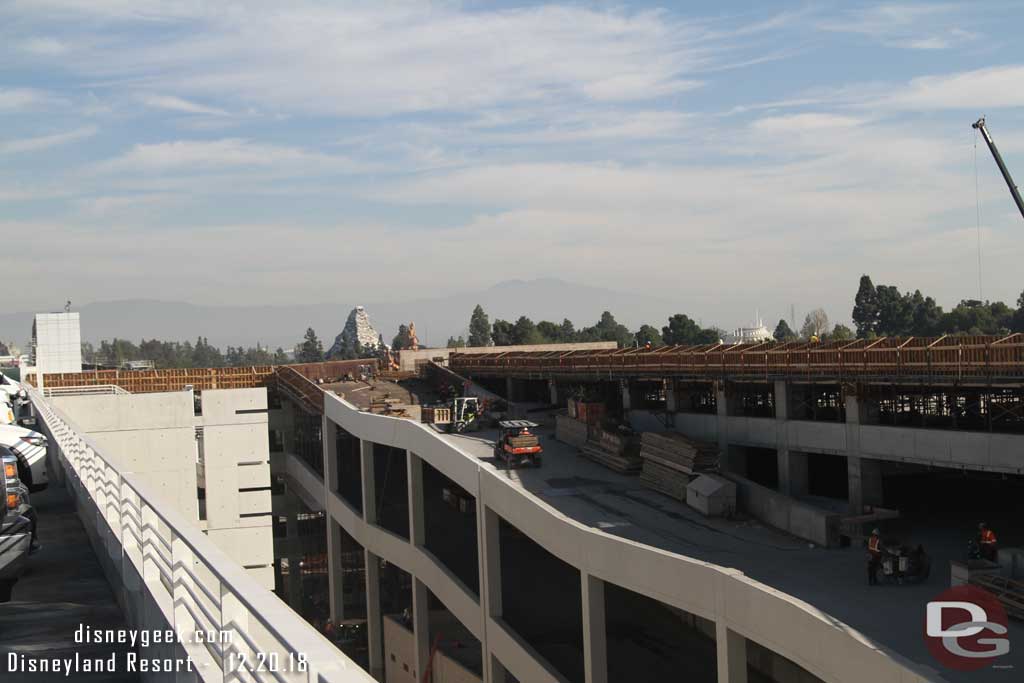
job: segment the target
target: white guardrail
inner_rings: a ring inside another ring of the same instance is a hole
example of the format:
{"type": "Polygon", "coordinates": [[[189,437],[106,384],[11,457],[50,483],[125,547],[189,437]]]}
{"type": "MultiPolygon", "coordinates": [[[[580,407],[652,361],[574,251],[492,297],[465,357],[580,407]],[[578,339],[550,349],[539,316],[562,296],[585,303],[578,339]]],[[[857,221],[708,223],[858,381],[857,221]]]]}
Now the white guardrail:
{"type": "Polygon", "coordinates": [[[130,628],[152,630],[175,629],[181,646],[201,680],[210,682],[341,683],[372,683],[373,678],[220,550],[200,530],[150,491],[148,485],[131,472],[122,472],[59,410],[32,389],[30,398],[56,449],[68,490],[74,498],[97,555],[119,598],[130,628]]]}

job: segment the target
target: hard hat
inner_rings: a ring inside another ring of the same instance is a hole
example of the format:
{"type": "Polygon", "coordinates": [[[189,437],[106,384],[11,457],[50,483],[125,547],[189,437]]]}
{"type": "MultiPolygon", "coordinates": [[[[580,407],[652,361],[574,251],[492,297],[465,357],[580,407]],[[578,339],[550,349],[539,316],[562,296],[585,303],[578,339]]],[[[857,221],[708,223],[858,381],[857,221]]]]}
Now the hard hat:
{"type": "Polygon", "coordinates": [[[880,530],[877,528],[876,528],[872,530],[872,535],[880,535],[880,530]]]}

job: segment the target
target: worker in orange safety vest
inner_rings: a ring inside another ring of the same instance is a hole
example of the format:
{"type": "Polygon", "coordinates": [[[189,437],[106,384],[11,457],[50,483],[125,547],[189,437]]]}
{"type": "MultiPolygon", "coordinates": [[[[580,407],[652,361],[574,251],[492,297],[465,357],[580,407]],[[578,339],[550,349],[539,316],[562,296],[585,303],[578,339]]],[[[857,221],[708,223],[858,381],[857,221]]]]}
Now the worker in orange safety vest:
{"type": "Polygon", "coordinates": [[[987,527],[986,523],[982,522],[979,525],[979,545],[982,558],[993,562],[997,562],[997,541],[995,533],[987,527]]]}
{"type": "Polygon", "coordinates": [[[878,585],[877,572],[881,563],[882,547],[880,536],[880,531],[876,528],[872,532],[868,540],[868,585],[878,585]]]}

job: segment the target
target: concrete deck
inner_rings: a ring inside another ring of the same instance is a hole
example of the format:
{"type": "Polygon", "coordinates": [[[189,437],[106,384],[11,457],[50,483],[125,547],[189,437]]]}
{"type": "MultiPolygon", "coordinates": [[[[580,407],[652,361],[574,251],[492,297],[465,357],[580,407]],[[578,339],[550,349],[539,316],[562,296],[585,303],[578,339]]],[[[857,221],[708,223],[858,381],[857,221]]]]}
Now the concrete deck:
{"type": "MultiPolygon", "coordinates": [[[[738,570],[755,579],[809,603],[880,644],[924,666],[936,669],[935,679],[955,682],[1016,681],[1024,670],[1024,625],[1017,621],[1010,624],[1011,653],[998,661],[1001,668],[965,673],[942,669],[928,652],[922,635],[926,604],[949,586],[949,560],[961,556],[970,533],[970,521],[962,534],[944,525],[916,526],[910,540],[923,543],[933,560],[931,577],[922,584],[867,586],[864,548],[833,549],[810,547],[808,543],[751,520],[734,521],[707,518],[684,504],[642,487],[637,477],[619,475],[578,455],[575,448],[554,440],[553,428],[541,428],[544,462],[540,469],[507,470],[493,459],[493,431],[442,436],[472,454],[547,505],[584,524],[624,538],[738,570]]],[[[533,414],[530,419],[548,423],[543,414],[533,414]]]]}
{"type": "Polygon", "coordinates": [[[74,659],[76,653],[83,659],[117,657],[118,673],[71,673],[69,680],[85,679],[97,683],[127,683],[140,680],[139,674],[125,672],[127,646],[76,644],[75,631],[81,625],[94,629],[126,629],[124,618],[90,545],[85,531],[65,490],[52,484],[48,490],[30,496],[38,514],[38,535],[43,548],[30,558],[28,571],[15,586],[11,602],[0,605],[0,679],[7,683],[38,683],[51,680],[65,680],[62,673],[11,673],[8,668],[9,652],[35,659],[74,659]]]}

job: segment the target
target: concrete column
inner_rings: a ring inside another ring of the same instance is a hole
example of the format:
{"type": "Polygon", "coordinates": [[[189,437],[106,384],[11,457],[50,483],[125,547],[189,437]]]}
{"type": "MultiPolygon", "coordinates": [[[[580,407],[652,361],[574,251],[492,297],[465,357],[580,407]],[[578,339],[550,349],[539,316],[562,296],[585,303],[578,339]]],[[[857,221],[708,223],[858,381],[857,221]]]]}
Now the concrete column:
{"type": "Polygon", "coordinates": [[[781,446],[777,451],[777,463],[778,469],[779,491],[789,496],[799,496],[808,494],[808,454],[789,450],[788,446],[781,446]]]}
{"type": "Polygon", "coordinates": [[[585,683],[608,683],[604,585],[602,580],[585,573],[581,573],[584,665],[585,673],[585,683]]]}
{"type": "Polygon", "coordinates": [[[789,406],[788,399],[787,382],[783,380],[778,380],[774,382],[774,402],[776,419],[784,421],[788,419],[788,410],[789,406]]]}
{"type": "Polygon", "coordinates": [[[299,538],[297,517],[299,505],[298,497],[290,490],[286,488],[285,496],[286,508],[286,539],[285,544],[289,567],[288,578],[288,604],[296,613],[301,614],[302,598],[302,586],[300,568],[302,559],[300,553],[301,548],[299,538]]]}
{"type": "Polygon", "coordinates": [[[373,442],[366,440],[360,440],[361,468],[363,511],[364,520],[370,524],[376,524],[376,513],[377,509],[376,498],[373,442]]]}
{"type": "Polygon", "coordinates": [[[500,517],[488,507],[481,505],[482,510],[480,551],[482,555],[482,575],[483,583],[481,592],[484,600],[485,616],[496,618],[502,616],[502,587],[500,545],[500,517]]]}
{"type": "Polygon", "coordinates": [[[324,414],[322,421],[322,436],[324,467],[324,478],[327,495],[337,491],[339,482],[337,455],[337,425],[324,414]]]}
{"type": "Polygon", "coordinates": [[[632,399],[630,387],[628,381],[620,381],[620,387],[623,412],[627,415],[631,409],[632,399]]]}
{"type": "Polygon", "coordinates": [[[327,528],[327,556],[328,560],[329,602],[330,618],[336,624],[345,618],[344,601],[344,575],[341,557],[342,538],[341,534],[342,530],[340,526],[334,518],[330,516],[328,511],[326,518],[327,528]]]}
{"type": "Polygon", "coordinates": [[[409,508],[409,519],[410,541],[414,546],[425,546],[425,520],[423,486],[423,461],[411,451],[407,451],[407,473],[409,508]]]}
{"type": "Polygon", "coordinates": [[[548,380],[549,398],[549,402],[553,405],[560,405],[560,395],[558,389],[557,381],[553,380],[548,380]]]}
{"type": "Polygon", "coordinates": [[[377,681],[384,681],[384,659],[382,617],[380,601],[380,581],[379,558],[368,550],[364,550],[366,571],[366,590],[369,672],[377,681]]]}
{"type": "Polygon", "coordinates": [[[723,457],[727,457],[729,440],[728,439],[728,412],[727,397],[724,382],[715,382],[717,425],[718,440],[719,450],[723,457]]]}
{"type": "Polygon", "coordinates": [[[426,680],[424,673],[429,663],[431,646],[429,628],[428,588],[419,580],[413,577],[413,623],[415,676],[418,681],[426,680]]]}
{"type": "Polygon", "coordinates": [[[517,398],[515,392],[516,387],[514,378],[510,377],[506,377],[506,400],[510,403],[514,402],[517,398]]]}
{"type": "Polygon", "coordinates": [[[865,505],[880,505],[882,501],[882,487],[881,464],[878,460],[862,457],[860,446],[860,430],[863,407],[862,403],[855,394],[850,393],[845,396],[846,435],[849,508],[852,514],[862,514],[865,505]]]}
{"type": "Polygon", "coordinates": [[[673,414],[678,412],[678,398],[677,389],[675,381],[670,380],[665,383],[666,413],[673,414]]]}
{"type": "Polygon", "coordinates": [[[720,617],[716,622],[717,665],[718,669],[718,683],[747,683],[746,638],[728,628],[720,617]]]}

